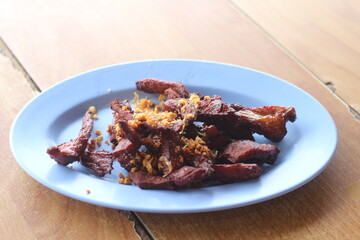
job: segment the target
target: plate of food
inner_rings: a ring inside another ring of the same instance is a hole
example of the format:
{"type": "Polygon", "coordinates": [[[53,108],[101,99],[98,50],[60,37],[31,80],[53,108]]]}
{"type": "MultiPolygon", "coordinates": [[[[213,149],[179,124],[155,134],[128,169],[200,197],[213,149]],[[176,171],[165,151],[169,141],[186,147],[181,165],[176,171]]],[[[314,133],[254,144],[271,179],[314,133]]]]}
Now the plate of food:
{"type": "Polygon", "coordinates": [[[50,189],[72,198],[89,203],[111,208],[143,212],[172,213],[203,212],[235,208],[257,203],[280,196],[300,187],[314,178],[328,165],[336,149],[337,141],[337,131],[333,119],[323,106],[310,95],[292,84],[271,75],[247,68],[223,63],[192,60],[150,60],[113,65],[93,70],[67,79],[44,91],[28,103],[17,115],[10,132],[10,144],[14,157],[25,172],[50,189]]]}

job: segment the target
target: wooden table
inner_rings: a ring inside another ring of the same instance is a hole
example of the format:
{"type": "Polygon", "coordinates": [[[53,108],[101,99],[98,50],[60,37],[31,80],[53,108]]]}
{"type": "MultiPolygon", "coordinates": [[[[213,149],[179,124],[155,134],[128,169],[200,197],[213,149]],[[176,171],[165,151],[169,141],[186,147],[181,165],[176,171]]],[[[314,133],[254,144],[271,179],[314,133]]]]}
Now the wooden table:
{"type": "Polygon", "coordinates": [[[2,166],[0,170],[0,239],[7,239],[339,239],[360,239],[360,147],[360,2],[355,0],[314,0],[296,1],[280,0],[274,1],[206,0],[104,1],[44,1],[3,0],[0,4],[0,88],[1,117],[0,132],[3,143],[0,147],[2,166]],[[339,135],[338,148],[330,165],[316,178],[301,188],[278,198],[250,206],[224,211],[190,214],[159,214],[128,212],[95,206],[71,199],[46,188],[27,175],[17,164],[10,151],[8,140],[10,126],[19,110],[32,98],[52,85],[68,77],[100,66],[131,61],[162,58],[201,59],[236,64],[267,72],[293,83],[311,94],[325,106],[335,120],[339,135]]]}

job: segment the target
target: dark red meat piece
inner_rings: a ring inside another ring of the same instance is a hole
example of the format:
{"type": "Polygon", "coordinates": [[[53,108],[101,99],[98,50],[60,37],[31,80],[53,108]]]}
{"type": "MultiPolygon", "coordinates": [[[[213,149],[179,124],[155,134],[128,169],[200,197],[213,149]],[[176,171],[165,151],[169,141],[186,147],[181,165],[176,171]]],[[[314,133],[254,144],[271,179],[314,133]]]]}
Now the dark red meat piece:
{"type": "Polygon", "coordinates": [[[226,136],[234,139],[245,140],[250,140],[254,141],[253,131],[252,130],[237,122],[230,121],[224,126],[223,126],[222,130],[226,136]]]}
{"type": "Polygon", "coordinates": [[[173,182],[175,186],[180,187],[184,187],[197,183],[202,182],[209,177],[209,175],[207,169],[201,168],[197,168],[189,166],[185,166],[174,172],[169,176],[170,178],[173,182]]]}
{"type": "Polygon", "coordinates": [[[229,144],[225,149],[221,156],[226,158],[230,161],[234,163],[244,162],[263,163],[273,164],[277,158],[280,151],[280,149],[273,145],[269,144],[262,144],[258,143],[248,140],[236,140],[229,144]]]}
{"type": "Polygon", "coordinates": [[[109,125],[107,132],[109,133],[110,142],[114,144],[115,145],[117,145],[118,144],[117,133],[115,125],[113,124],[114,125],[109,125]]]}
{"type": "Polygon", "coordinates": [[[203,134],[203,126],[199,125],[195,125],[194,123],[189,123],[184,130],[183,135],[184,136],[187,138],[195,139],[199,134],[203,134]]]}
{"type": "Polygon", "coordinates": [[[212,98],[200,100],[198,103],[199,107],[199,111],[198,118],[197,120],[205,122],[205,123],[217,125],[218,124],[214,124],[218,121],[221,121],[227,117],[230,112],[234,112],[235,110],[229,107],[226,103],[222,102],[221,97],[217,96],[213,96],[212,98]],[[216,122],[214,123],[210,122],[212,121],[216,122]]]}
{"type": "Polygon", "coordinates": [[[113,152],[113,156],[117,158],[118,157],[125,153],[128,153],[135,154],[139,147],[138,145],[132,142],[128,139],[124,138],[122,138],[118,143],[115,148],[113,152]]]}
{"type": "Polygon", "coordinates": [[[143,189],[170,189],[188,187],[192,185],[197,183],[202,182],[208,178],[209,176],[206,170],[201,168],[196,168],[188,166],[184,166],[166,177],[163,177],[149,174],[143,171],[133,172],[129,174],[130,179],[134,182],[134,184],[138,186],[143,189]]]}
{"type": "Polygon", "coordinates": [[[120,122],[119,123],[121,128],[124,135],[124,138],[128,139],[134,144],[138,147],[140,147],[141,143],[141,139],[139,134],[137,133],[135,129],[130,126],[127,122],[123,121],[122,121],[120,122]]]}
{"type": "Polygon", "coordinates": [[[112,168],[113,169],[112,165],[114,160],[112,157],[112,153],[108,151],[104,150],[100,150],[102,151],[93,151],[85,152],[81,158],[80,163],[84,166],[95,171],[97,175],[102,176],[111,173],[112,168]]]}
{"type": "Polygon", "coordinates": [[[135,117],[133,117],[133,112],[129,103],[128,100],[125,100],[120,102],[117,98],[110,102],[110,107],[114,112],[115,122],[122,121],[126,121],[131,120],[135,117]]]}
{"type": "Polygon", "coordinates": [[[162,111],[167,111],[176,113],[176,114],[181,116],[182,119],[186,119],[184,120],[186,126],[190,123],[197,119],[198,111],[197,107],[187,99],[185,101],[187,102],[183,105],[179,105],[179,99],[168,99],[163,103],[162,107],[162,111]]]}
{"type": "Polygon", "coordinates": [[[151,152],[154,153],[158,153],[161,145],[161,134],[157,133],[150,133],[149,135],[141,139],[141,143],[151,152]]]}
{"type": "Polygon", "coordinates": [[[173,132],[178,134],[184,129],[184,125],[185,123],[181,121],[174,121],[174,123],[173,121],[169,127],[165,127],[163,126],[159,128],[163,128],[165,130],[169,130],[173,132]]]}
{"type": "Polygon", "coordinates": [[[234,103],[236,104],[230,104],[230,107],[236,111],[238,111],[244,108],[244,106],[238,103],[234,103]]]}
{"type": "Polygon", "coordinates": [[[159,157],[159,167],[162,172],[165,176],[178,169],[185,165],[185,162],[183,158],[180,153],[180,140],[179,136],[176,132],[170,131],[162,131],[161,136],[160,142],[161,142],[159,157]]]}
{"type": "Polygon", "coordinates": [[[296,119],[296,110],[292,107],[270,106],[266,106],[262,107],[253,108],[245,107],[235,113],[236,116],[240,122],[250,128],[252,131],[262,135],[271,140],[277,142],[281,141],[287,133],[286,124],[287,121],[294,122],[296,119]]]}
{"type": "Polygon", "coordinates": [[[67,165],[73,162],[80,160],[80,157],[86,149],[88,141],[90,137],[94,122],[93,123],[92,115],[88,110],[84,116],[82,120],[82,126],[77,138],[68,142],[63,143],[56,146],[48,147],[47,152],[50,156],[53,159],[59,164],[63,165],[67,165]]]}
{"type": "Polygon", "coordinates": [[[134,118],[132,109],[128,100],[120,101],[117,98],[110,102],[110,108],[114,111],[113,113],[113,117],[112,124],[109,126],[108,131],[110,135],[110,142],[117,146],[118,143],[118,134],[116,130],[116,124],[118,124],[122,121],[126,121],[131,120],[134,118]]]}
{"type": "Polygon", "coordinates": [[[212,179],[214,180],[223,182],[238,181],[250,179],[258,177],[262,174],[262,169],[256,164],[235,163],[237,164],[217,164],[213,165],[214,172],[211,178],[212,179]]]}
{"type": "Polygon", "coordinates": [[[166,89],[164,92],[164,96],[165,94],[166,98],[171,99],[181,98],[180,94],[171,88],[166,89]]]}
{"type": "Polygon", "coordinates": [[[196,121],[201,121],[209,125],[215,125],[224,135],[224,136],[236,139],[243,139],[254,140],[252,130],[247,127],[235,116],[235,112],[236,112],[234,108],[239,109],[243,107],[236,104],[232,104],[233,107],[229,107],[226,103],[222,102],[221,98],[217,96],[214,96],[209,99],[202,99],[199,103],[198,115],[196,121]]]}
{"type": "Polygon", "coordinates": [[[180,115],[181,111],[178,99],[167,99],[167,100],[163,102],[162,107],[162,111],[166,111],[173,112],[180,115]]]}
{"type": "Polygon", "coordinates": [[[210,154],[205,155],[201,154],[197,155],[186,156],[187,163],[191,166],[193,166],[197,168],[207,168],[212,167],[210,166],[214,163],[213,156],[212,158],[210,154]]]}
{"type": "Polygon", "coordinates": [[[220,132],[216,126],[212,125],[208,126],[205,126],[204,129],[205,136],[205,140],[210,149],[215,149],[221,151],[223,151],[226,146],[231,142],[229,139],[230,138],[225,137],[222,132],[220,132]]]}
{"type": "Polygon", "coordinates": [[[167,81],[156,79],[144,79],[136,82],[136,86],[137,90],[138,90],[149,93],[155,93],[164,94],[166,90],[170,88],[180,96],[178,97],[184,98],[188,98],[189,96],[189,92],[185,86],[180,82],[177,82],[167,81]]]}
{"type": "Polygon", "coordinates": [[[133,128],[129,126],[127,122],[121,122],[119,123],[124,134],[124,137],[118,141],[118,143],[115,148],[113,152],[113,157],[118,159],[119,162],[122,167],[129,171],[130,171],[133,166],[134,168],[134,166],[130,161],[135,158],[134,157],[137,151],[140,147],[141,145],[141,141],[140,137],[133,128]]]}
{"type": "Polygon", "coordinates": [[[129,173],[129,176],[133,183],[138,186],[142,189],[174,189],[174,185],[172,180],[171,179],[167,177],[163,177],[155,175],[151,175],[147,173],[142,171],[137,171],[139,172],[133,172],[129,173]]]}

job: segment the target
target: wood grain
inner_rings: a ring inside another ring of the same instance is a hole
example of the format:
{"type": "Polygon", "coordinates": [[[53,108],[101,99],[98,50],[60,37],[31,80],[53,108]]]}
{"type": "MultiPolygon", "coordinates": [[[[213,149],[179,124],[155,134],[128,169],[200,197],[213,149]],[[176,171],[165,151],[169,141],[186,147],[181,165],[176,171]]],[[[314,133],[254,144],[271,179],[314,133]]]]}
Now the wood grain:
{"type": "MultiPolygon", "coordinates": [[[[162,58],[192,58],[219,61],[242,65],[264,71],[282,78],[306,90],[323,104],[333,116],[339,131],[339,143],[337,151],[332,162],[321,175],[301,188],[284,196],[256,205],[231,210],[208,213],[190,214],[162,214],[136,213],[154,239],[359,239],[360,217],[360,205],[343,194],[342,189],[360,178],[360,151],[358,147],[360,143],[360,124],[349,111],[348,106],[338,99],[323,83],[327,82],[316,72],[321,81],[308,72],[313,68],[300,66],[296,60],[280,47],[264,32],[229,2],[222,0],[208,1],[204,0],[186,1],[165,0],[147,1],[89,1],[85,3],[80,1],[35,1],[25,7],[25,0],[5,1],[0,9],[0,33],[6,42],[40,89],[44,89],[65,78],[92,68],[110,64],[135,60],[162,58]]],[[[15,174],[10,178],[17,183],[22,183],[20,192],[34,192],[33,195],[19,195],[15,190],[0,196],[9,203],[3,207],[7,217],[14,211],[14,216],[20,216],[12,227],[25,225],[21,231],[35,237],[54,231],[60,234],[69,234],[65,225],[56,230],[53,224],[41,224],[49,218],[53,221],[65,220],[62,216],[70,211],[72,217],[81,221],[81,228],[76,229],[77,236],[127,236],[134,237],[131,224],[114,210],[106,210],[105,218],[111,220],[97,222],[103,224],[98,228],[92,227],[93,222],[87,217],[105,210],[72,200],[57,194],[41,186],[24,174],[20,178],[15,174]],[[38,204],[43,204],[54,213],[46,217],[41,216],[42,209],[38,204]],[[51,203],[38,200],[37,195],[55,201],[51,203]],[[106,226],[114,222],[113,218],[122,227],[106,226]],[[26,212],[27,208],[32,209],[33,214],[26,212]],[[25,202],[21,196],[27,197],[25,202]]],[[[25,100],[7,104],[14,114],[25,100]]],[[[317,51],[322,46],[309,45],[307,51],[317,51]]],[[[336,74],[338,69],[328,67],[328,74],[336,74]]],[[[0,224],[0,230],[10,235],[4,224],[0,224]]],[[[24,84],[27,79],[20,78],[17,84],[24,84]]],[[[5,82],[0,86],[8,86],[10,82],[5,82]]],[[[342,52],[337,52],[338,58],[342,57],[342,52]]],[[[351,78],[351,83],[356,85],[356,80],[351,78]]],[[[333,81],[337,90],[339,84],[333,81]]],[[[8,158],[13,159],[8,151],[8,158]]]]}
{"type": "MultiPolygon", "coordinates": [[[[166,58],[182,58],[201,59],[225,62],[241,65],[264,71],[269,71],[274,62],[268,59],[285,62],[284,68],[290,67],[284,59],[285,54],[279,54],[278,50],[271,41],[258,40],[253,24],[248,23],[245,18],[239,18],[239,12],[225,0],[216,0],[212,1],[200,0],[192,1],[191,5],[187,0],[175,1],[158,0],[152,1],[120,1],[110,0],[101,2],[93,0],[86,3],[78,0],[74,1],[50,2],[43,0],[35,1],[24,9],[26,1],[22,0],[4,1],[0,10],[0,31],[4,40],[24,66],[29,74],[43,90],[63,79],[100,66],[138,60],[166,58]]],[[[272,74],[287,79],[283,72],[272,69],[272,74]]],[[[301,84],[302,80],[298,78],[297,83],[301,84]]]]}
{"type": "Polygon", "coordinates": [[[133,228],[134,223],[128,220],[128,218],[114,210],[90,205],[66,197],[48,189],[34,180],[24,172],[16,162],[11,153],[8,141],[9,137],[9,130],[12,122],[18,112],[28,101],[39,93],[29,80],[16,61],[7,50],[5,45],[0,40],[0,95],[1,115],[0,134],[1,138],[4,142],[0,146],[0,151],[2,155],[2,166],[0,169],[0,181],[1,185],[0,190],[0,239],[108,239],[112,238],[127,239],[139,239],[133,228]]]}
{"type": "Polygon", "coordinates": [[[360,81],[360,70],[359,66],[360,62],[360,1],[354,0],[346,0],[342,1],[332,0],[316,0],[294,1],[283,0],[275,1],[260,0],[254,1],[248,1],[232,0],[232,2],[270,35],[274,39],[310,70],[314,74],[325,83],[329,84],[333,88],[337,94],[359,113],[360,111],[360,81]]]}

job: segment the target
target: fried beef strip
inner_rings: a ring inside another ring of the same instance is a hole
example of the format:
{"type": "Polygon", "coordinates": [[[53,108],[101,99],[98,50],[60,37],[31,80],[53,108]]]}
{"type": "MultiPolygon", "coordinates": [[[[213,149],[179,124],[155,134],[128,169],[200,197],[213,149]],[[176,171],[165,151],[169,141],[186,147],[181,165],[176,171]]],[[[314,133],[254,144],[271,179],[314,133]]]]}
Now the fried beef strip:
{"type": "Polygon", "coordinates": [[[176,99],[181,98],[181,95],[177,92],[171,88],[169,88],[165,90],[164,93],[165,97],[168,99],[176,99]]]}
{"type": "Polygon", "coordinates": [[[116,113],[116,117],[117,121],[125,121],[132,120],[133,118],[133,112],[131,108],[130,104],[128,100],[119,101],[119,99],[115,98],[114,100],[110,102],[110,108],[116,113]]]}
{"type": "Polygon", "coordinates": [[[230,122],[229,124],[228,124],[224,127],[223,131],[225,134],[227,136],[234,139],[243,140],[250,140],[254,141],[255,139],[253,135],[253,131],[243,126],[242,124],[236,123],[235,122],[233,126],[230,122]]]}
{"type": "Polygon", "coordinates": [[[205,172],[203,172],[204,176],[209,177],[213,172],[212,165],[213,165],[215,161],[215,155],[212,150],[208,147],[205,141],[198,136],[194,139],[183,137],[182,139],[183,145],[182,150],[182,154],[184,157],[186,161],[186,165],[191,166],[197,169],[201,169],[205,172]]]}
{"type": "Polygon", "coordinates": [[[212,166],[214,163],[214,157],[209,155],[204,155],[200,154],[202,155],[194,155],[189,158],[186,159],[189,165],[192,166],[197,169],[201,169],[205,172],[203,172],[204,177],[208,177],[212,175],[214,170],[213,170],[212,166]]]}
{"type": "Polygon", "coordinates": [[[192,185],[197,183],[202,182],[210,176],[207,169],[205,168],[197,168],[189,166],[185,166],[172,173],[169,177],[173,182],[173,184],[177,187],[188,187],[192,185]]]}
{"type": "Polygon", "coordinates": [[[189,92],[185,86],[180,82],[164,81],[165,80],[153,79],[150,78],[146,79],[140,80],[136,82],[136,89],[147,93],[155,93],[164,94],[167,89],[170,89],[171,93],[166,93],[170,96],[174,95],[174,93],[178,94],[179,97],[184,98],[188,98],[189,96],[189,92]]]}
{"type": "Polygon", "coordinates": [[[168,175],[172,172],[180,168],[185,165],[185,162],[183,156],[181,155],[180,148],[180,139],[179,135],[175,132],[170,130],[162,130],[161,133],[160,143],[161,142],[159,157],[158,160],[159,161],[158,166],[159,168],[162,172],[164,176],[168,175]]]}
{"type": "Polygon", "coordinates": [[[221,97],[216,96],[199,101],[199,111],[197,121],[201,121],[209,125],[213,125],[217,127],[227,137],[238,139],[243,139],[254,140],[253,134],[252,130],[245,126],[235,115],[237,109],[242,109],[242,106],[238,104],[233,104],[229,106],[222,101],[221,97]]]}
{"type": "Polygon", "coordinates": [[[139,135],[127,122],[123,121],[122,120],[119,124],[124,135],[119,141],[115,148],[113,152],[113,157],[118,159],[119,162],[122,167],[129,171],[130,171],[132,167],[135,167],[133,163],[131,163],[131,160],[133,160],[135,156],[136,152],[137,152],[141,145],[141,140],[139,135]]]}
{"type": "Polygon", "coordinates": [[[81,156],[85,150],[87,146],[88,141],[91,135],[91,133],[94,123],[92,118],[92,114],[88,111],[87,111],[82,119],[82,126],[77,138],[68,142],[63,143],[56,146],[48,147],[47,152],[50,156],[53,159],[59,164],[65,166],[76,161],[79,161],[81,156]]]}
{"type": "Polygon", "coordinates": [[[199,103],[199,109],[198,117],[196,120],[205,122],[209,125],[216,125],[220,130],[225,132],[229,137],[237,139],[245,139],[254,140],[252,134],[257,133],[275,142],[280,142],[287,133],[286,126],[286,121],[294,122],[296,119],[296,113],[294,107],[271,106],[255,107],[257,108],[244,107],[237,104],[228,105],[222,101],[220,97],[214,96],[210,98],[201,100],[199,103]]]}
{"type": "Polygon", "coordinates": [[[136,171],[138,172],[133,172],[129,173],[129,176],[133,183],[138,186],[142,189],[168,189],[170,190],[175,188],[174,184],[172,179],[165,177],[154,175],[149,174],[143,171],[136,171]]]}
{"type": "Polygon", "coordinates": [[[167,100],[163,102],[162,107],[162,111],[174,112],[175,113],[178,115],[182,112],[181,111],[179,103],[179,99],[167,99],[167,100]]]}
{"type": "Polygon", "coordinates": [[[211,178],[213,180],[224,182],[236,181],[240,181],[259,177],[262,173],[262,169],[256,164],[235,163],[237,164],[217,164],[213,165],[214,172],[211,178]]]}
{"type": "MultiPolygon", "coordinates": [[[[175,114],[180,115],[184,122],[186,126],[188,125],[197,119],[198,112],[197,108],[196,103],[191,102],[191,100],[187,99],[167,99],[162,105],[162,111],[174,112],[175,114]]],[[[193,95],[197,97],[199,96],[193,95]]]]}
{"type": "Polygon", "coordinates": [[[143,189],[170,189],[189,187],[194,184],[205,181],[209,176],[205,169],[188,166],[184,166],[166,177],[156,176],[158,175],[152,175],[143,171],[133,172],[129,174],[130,179],[134,182],[134,184],[138,186],[143,189]]]}
{"type": "Polygon", "coordinates": [[[235,113],[236,116],[241,123],[246,126],[254,132],[264,136],[269,139],[275,142],[281,141],[287,133],[286,124],[287,121],[294,122],[296,119],[296,110],[292,107],[268,106],[253,108],[245,107],[235,113]]]}
{"type": "Polygon", "coordinates": [[[128,171],[131,171],[131,168],[136,166],[130,161],[133,160],[137,150],[138,150],[137,146],[135,146],[132,142],[127,139],[124,138],[120,140],[118,144],[115,148],[113,154],[114,157],[117,158],[118,161],[122,167],[128,171]]]}
{"type": "Polygon", "coordinates": [[[199,115],[197,120],[212,124],[208,121],[220,121],[227,118],[227,117],[230,112],[234,112],[235,110],[222,101],[222,98],[218,96],[214,96],[210,98],[206,98],[198,102],[199,108],[199,115]]]}
{"type": "Polygon", "coordinates": [[[113,168],[112,165],[114,161],[113,157],[111,152],[104,150],[100,150],[102,151],[88,151],[84,153],[81,157],[80,163],[84,166],[95,171],[96,175],[103,176],[107,174],[110,174],[113,168]]]}
{"type": "Polygon", "coordinates": [[[153,132],[154,133],[151,133],[145,137],[144,136],[141,140],[142,145],[143,145],[151,152],[155,154],[157,154],[159,151],[161,144],[161,135],[162,134],[153,132]]]}
{"type": "Polygon", "coordinates": [[[230,107],[236,111],[238,111],[244,108],[245,106],[242,105],[238,103],[234,103],[236,104],[230,104],[230,107]]]}
{"type": "Polygon", "coordinates": [[[221,151],[223,151],[225,148],[231,141],[228,137],[224,136],[222,132],[218,130],[218,129],[215,125],[211,125],[209,126],[205,126],[204,128],[205,140],[210,149],[221,151]]]}
{"type": "Polygon", "coordinates": [[[231,143],[226,147],[224,151],[220,156],[227,158],[230,162],[235,163],[243,162],[260,163],[274,164],[275,160],[276,160],[280,150],[279,148],[273,145],[269,144],[262,144],[258,143],[248,140],[236,140],[231,143]]]}
{"type": "Polygon", "coordinates": [[[109,135],[110,133],[110,142],[117,146],[118,142],[118,141],[122,136],[119,125],[118,125],[120,121],[126,121],[131,120],[134,118],[132,109],[128,100],[120,101],[117,98],[110,102],[110,108],[114,111],[113,113],[113,117],[112,124],[109,126],[108,131],[109,135]]]}

